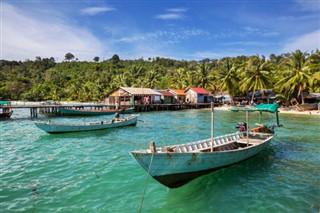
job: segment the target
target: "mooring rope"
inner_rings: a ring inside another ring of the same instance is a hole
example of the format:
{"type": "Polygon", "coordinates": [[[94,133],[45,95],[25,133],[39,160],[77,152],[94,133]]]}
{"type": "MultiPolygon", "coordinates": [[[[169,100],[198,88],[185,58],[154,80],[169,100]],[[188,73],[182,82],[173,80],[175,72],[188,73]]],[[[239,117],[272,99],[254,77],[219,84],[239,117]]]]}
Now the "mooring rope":
{"type": "Polygon", "coordinates": [[[14,147],[13,143],[10,140],[9,142],[11,146],[11,149],[13,150],[14,154],[16,157],[24,173],[26,178],[29,183],[29,185],[32,191],[34,196],[33,197],[33,205],[32,212],[35,212],[35,205],[38,195],[37,189],[33,184],[30,178],[29,174],[26,169],[24,165],[21,162],[19,158],[20,158],[16,153],[14,149],[12,147],[14,147]]]}
{"type": "Polygon", "coordinates": [[[145,184],[143,193],[142,198],[139,209],[139,213],[141,212],[144,199],[146,189],[148,181],[150,174],[150,170],[151,168],[154,155],[154,153],[152,153],[152,155],[149,166],[148,170],[147,179],[146,177],[146,182],[145,184]]]}
{"type": "Polygon", "coordinates": [[[78,178],[71,181],[63,185],[62,186],[52,190],[53,193],[58,191],[78,181],[92,174],[95,174],[98,180],[99,178],[99,176],[97,174],[98,172],[107,167],[119,161],[125,157],[127,155],[123,155],[123,156],[119,158],[119,159],[112,162],[98,169],[83,175],[78,178]]]}
{"type": "Polygon", "coordinates": [[[282,141],[281,141],[277,135],[276,133],[273,138],[273,140],[279,143],[284,144],[286,144],[282,141]]]}

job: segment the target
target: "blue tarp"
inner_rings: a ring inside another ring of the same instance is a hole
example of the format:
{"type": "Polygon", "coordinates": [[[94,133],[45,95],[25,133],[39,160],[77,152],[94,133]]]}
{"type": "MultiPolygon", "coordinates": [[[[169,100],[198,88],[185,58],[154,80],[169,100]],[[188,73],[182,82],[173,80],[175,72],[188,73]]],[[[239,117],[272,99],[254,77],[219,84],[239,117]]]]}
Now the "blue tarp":
{"type": "Polygon", "coordinates": [[[276,104],[260,104],[256,106],[252,107],[248,106],[242,107],[230,108],[230,110],[234,112],[243,111],[247,111],[252,112],[256,111],[265,112],[269,112],[273,113],[278,112],[278,104],[274,103],[276,104]]]}

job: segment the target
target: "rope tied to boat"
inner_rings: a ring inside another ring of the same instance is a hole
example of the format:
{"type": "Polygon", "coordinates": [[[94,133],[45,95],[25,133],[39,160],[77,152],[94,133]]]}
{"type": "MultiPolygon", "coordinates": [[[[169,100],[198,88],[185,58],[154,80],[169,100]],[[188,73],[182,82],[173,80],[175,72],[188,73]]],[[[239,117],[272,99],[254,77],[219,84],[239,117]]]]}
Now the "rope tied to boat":
{"type": "Polygon", "coordinates": [[[35,212],[35,207],[37,206],[35,206],[37,198],[38,198],[38,194],[36,186],[35,186],[31,180],[28,172],[25,167],[21,161],[21,157],[17,155],[16,150],[16,149],[11,148],[15,146],[14,145],[10,140],[11,150],[15,151],[14,152],[14,154],[16,157],[20,166],[24,173],[26,178],[29,183],[29,185],[33,194],[33,197],[32,212],[35,212]]]}
{"type": "Polygon", "coordinates": [[[98,180],[99,179],[101,178],[98,176],[98,172],[109,166],[110,166],[121,160],[126,156],[124,154],[123,156],[116,160],[108,164],[107,164],[100,168],[92,172],[87,173],[83,175],[78,178],[71,181],[57,188],[52,190],[53,193],[59,191],[64,188],[82,179],[87,177],[88,176],[94,174],[98,180]]]}
{"type": "Polygon", "coordinates": [[[148,181],[150,174],[150,172],[153,160],[154,155],[156,151],[155,142],[151,141],[150,144],[150,149],[152,154],[151,157],[149,166],[147,175],[146,182],[145,184],[143,193],[142,198],[139,209],[139,213],[141,212],[144,199],[145,194],[148,181]]]}

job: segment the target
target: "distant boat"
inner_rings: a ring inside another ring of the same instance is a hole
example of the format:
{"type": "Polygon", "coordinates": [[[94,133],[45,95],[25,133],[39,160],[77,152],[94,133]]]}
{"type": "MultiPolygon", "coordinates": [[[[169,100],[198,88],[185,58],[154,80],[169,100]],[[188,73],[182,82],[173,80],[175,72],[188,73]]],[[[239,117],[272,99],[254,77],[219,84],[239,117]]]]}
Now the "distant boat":
{"type": "Polygon", "coordinates": [[[134,108],[125,108],[119,109],[97,110],[78,110],[74,109],[58,108],[58,111],[63,115],[76,115],[74,116],[81,115],[87,116],[96,115],[109,115],[117,113],[122,114],[130,114],[134,112],[134,108]]]}
{"type": "Polygon", "coordinates": [[[95,122],[92,122],[84,124],[61,124],[51,123],[50,121],[46,123],[42,122],[36,122],[35,125],[39,128],[48,133],[54,134],[61,133],[76,132],[87,131],[100,130],[119,127],[128,126],[132,126],[136,125],[138,116],[140,115],[135,114],[125,118],[116,118],[111,120],[95,122]]]}
{"type": "Polygon", "coordinates": [[[309,104],[305,103],[304,105],[296,105],[296,108],[300,111],[304,111],[317,110],[318,108],[317,103],[313,103],[309,104]]]}
{"type": "Polygon", "coordinates": [[[2,111],[0,113],[0,120],[9,119],[13,113],[13,110],[9,107],[11,106],[11,102],[9,101],[0,101],[0,105],[2,109],[2,111]]]}
{"type": "Polygon", "coordinates": [[[0,114],[0,119],[9,119],[13,113],[13,112],[10,108],[10,111],[2,112],[0,114]]]}
{"type": "MultiPolygon", "coordinates": [[[[203,175],[222,168],[229,166],[247,159],[257,154],[266,148],[273,137],[273,127],[269,127],[262,125],[249,131],[245,122],[240,122],[237,127],[241,131],[217,137],[213,137],[213,123],[212,126],[212,136],[211,138],[194,142],[176,145],[160,147],[156,147],[152,141],[149,149],[133,151],[130,152],[138,162],[152,177],[165,186],[172,188],[176,188],[182,186],[192,180],[203,175]]],[[[264,106],[258,105],[261,108],[251,108],[243,107],[240,109],[234,109],[234,111],[247,111],[247,124],[248,122],[248,111],[265,111],[278,113],[278,106],[273,104],[265,104],[264,106]]],[[[211,122],[214,123],[214,118],[211,122]]],[[[212,116],[214,114],[212,109],[212,116]]]]}

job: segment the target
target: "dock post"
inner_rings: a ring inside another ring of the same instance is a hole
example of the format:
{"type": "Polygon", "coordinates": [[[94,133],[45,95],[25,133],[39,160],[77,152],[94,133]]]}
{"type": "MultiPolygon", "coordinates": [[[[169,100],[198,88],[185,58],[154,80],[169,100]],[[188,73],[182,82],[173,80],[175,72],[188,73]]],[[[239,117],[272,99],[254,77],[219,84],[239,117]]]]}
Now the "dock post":
{"type": "Polygon", "coordinates": [[[35,107],[31,108],[30,109],[30,114],[32,118],[37,118],[38,116],[37,108],[33,108],[35,107]]]}

